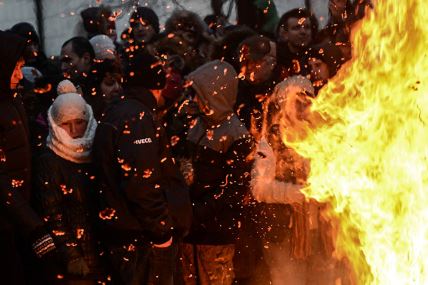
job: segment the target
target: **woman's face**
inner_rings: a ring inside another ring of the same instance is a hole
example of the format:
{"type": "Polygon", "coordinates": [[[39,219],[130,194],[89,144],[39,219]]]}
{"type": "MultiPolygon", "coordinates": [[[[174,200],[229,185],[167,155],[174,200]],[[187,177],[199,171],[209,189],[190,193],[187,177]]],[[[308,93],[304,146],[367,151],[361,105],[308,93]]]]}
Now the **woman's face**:
{"type": "Polygon", "coordinates": [[[83,137],[86,131],[87,126],[88,122],[86,120],[80,119],[73,119],[60,123],[60,127],[65,130],[70,137],[74,139],[81,138],[83,137]]]}
{"type": "Polygon", "coordinates": [[[122,91],[121,78],[120,74],[116,74],[106,73],[106,75],[103,79],[100,85],[100,88],[103,95],[103,97],[106,102],[110,102],[113,98],[118,97],[119,97],[122,91]]]}

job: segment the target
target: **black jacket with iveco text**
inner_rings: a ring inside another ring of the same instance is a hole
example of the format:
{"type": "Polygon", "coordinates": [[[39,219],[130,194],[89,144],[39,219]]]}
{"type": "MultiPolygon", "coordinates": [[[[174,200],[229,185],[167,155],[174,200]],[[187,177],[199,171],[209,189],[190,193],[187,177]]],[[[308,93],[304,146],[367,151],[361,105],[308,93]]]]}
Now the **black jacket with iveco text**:
{"type": "Polygon", "coordinates": [[[182,177],[169,152],[169,146],[164,130],[154,118],[154,112],[156,101],[152,94],[146,89],[139,88],[127,90],[125,99],[116,101],[111,104],[97,129],[93,149],[94,161],[99,172],[98,177],[101,181],[101,199],[100,216],[107,243],[116,244],[121,244],[134,241],[161,243],[166,242],[173,234],[184,235],[190,226],[191,208],[188,190],[182,177]]]}

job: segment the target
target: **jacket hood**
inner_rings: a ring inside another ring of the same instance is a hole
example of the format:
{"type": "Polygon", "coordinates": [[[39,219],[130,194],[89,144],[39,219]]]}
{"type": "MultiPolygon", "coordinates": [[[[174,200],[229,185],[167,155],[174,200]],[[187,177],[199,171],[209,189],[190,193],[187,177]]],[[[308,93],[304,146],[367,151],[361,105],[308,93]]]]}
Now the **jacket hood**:
{"type": "Polygon", "coordinates": [[[233,108],[236,101],[238,89],[238,81],[237,74],[233,67],[229,63],[216,60],[205,64],[194,71],[187,76],[188,80],[192,81],[192,86],[196,93],[196,94],[200,108],[204,110],[204,117],[210,125],[218,124],[226,120],[233,112],[233,108]]]}
{"type": "Polygon", "coordinates": [[[26,43],[25,39],[22,38],[12,33],[8,32],[0,31],[0,57],[2,60],[2,67],[0,70],[0,93],[10,93],[10,80],[16,65],[19,59],[23,54],[26,43]]]}

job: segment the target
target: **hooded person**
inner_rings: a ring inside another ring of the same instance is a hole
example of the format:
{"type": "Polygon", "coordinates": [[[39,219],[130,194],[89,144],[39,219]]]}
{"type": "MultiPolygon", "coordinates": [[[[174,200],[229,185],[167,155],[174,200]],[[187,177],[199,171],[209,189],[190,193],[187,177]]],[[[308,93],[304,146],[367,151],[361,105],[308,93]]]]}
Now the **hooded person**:
{"type": "Polygon", "coordinates": [[[33,67],[40,71],[43,76],[51,78],[54,77],[58,77],[60,73],[60,70],[54,62],[47,57],[44,52],[43,52],[38,34],[34,27],[29,23],[25,22],[21,22],[11,27],[10,32],[14,33],[23,38],[27,40],[26,48],[24,53],[24,57],[26,62],[26,66],[33,67]]]}
{"type": "Polygon", "coordinates": [[[109,249],[109,258],[112,264],[113,273],[120,284],[171,284],[176,283],[177,243],[188,231],[190,226],[191,210],[187,187],[170,153],[170,147],[163,127],[155,116],[156,109],[161,97],[160,92],[164,87],[166,79],[162,66],[155,57],[145,54],[137,54],[129,64],[123,98],[112,101],[102,119],[95,136],[94,151],[101,187],[99,200],[104,204],[100,209],[100,215],[103,219],[100,227],[103,233],[103,241],[109,249]]]}
{"type": "Polygon", "coordinates": [[[316,114],[310,112],[310,106],[314,96],[314,88],[309,80],[300,76],[292,76],[277,85],[265,109],[266,114],[261,139],[257,146],[251,182],[252,195],[259,203],[259,224],[265,227],[260,230],[264,245],[263,250],[263,255],[270,272],[272,284],[276,285],[283,284],[285,279],[291,284],[334,284],[332,245],[329,235],[330,228],[328,224],[321,216],[322,205],[312,200],[306,200],[302,191],[306,186],[309,173],[309,162],[284,143],[284,140],[291,142],[303,138],[318,119],[316,114]]]}
{"type": "Polygon", "coordinates": [[[193,127],[189,131],[187,138],[194,178],[190,188],[194,217],[191,231],[183,246],[184,275],[188,282],[197,277],[202,284],[232,284],[234,276],[233,271],[233,260],[239,223],[242,218],[242,210],[244,206],[244,198],[249,190],[249,179],[248,174],[251,168],[251,162],[248,157],[253,148],[253,140],[244,126],[232,110],[236,100],[238,85],[237,73],[229,63],[216,60],[204,65],[189,74],[188,79],[196,93],[195,97],[202,114],[193,127]],[[216,272],[215,283],[211,279],[210,272],[216,272]],[[197,266],[192,266],[194,259],[198,262],[197,266]],[[196,273],[194,268],[199,268],[196,273]]]}
{"type": "MultiPolygon", "coordinates": [[[[29,139],[29,131],[25,112],[20,95],[16,93],[16,88],[23,77],[21,69],[24,64],[23,55],[25,47],[25,40],[11,33],[0,31],[0,55],[3,60],[0,69],[0,191],[0,251],[2,255],[0,263],[0,273],[5,284],[24,284],[24,279],[29,277],[24,274],[23,267],[24,262],[32,259],[26,249],[31,245],[35,254],[40,257],[46,256],[56,248],[51,235],[43,228],[43,222],[30,205],[31,189],[31,155],[29,139]]],[[[34,262],[31,267],[36,267],[34,262]]]]}
{"type": "Polygon", "coordinates": [[[61,284],[73,284],[84,281],[92,285],[107,280],[102,276],[103,268],[99,253],[96,247],[95,235],[92,224],[92,217],[96,214],[91,211],[95,202],[93,195],[95,187],[93,168],[91,161],[91,150],[97,124],[91,108],[85,101],[70,81],[66,80],[59,83],[57,90],[59,95],[52,104],[48,111],[49,134],[46,140],[46,148],[35,162],[33,183],[36,208],[40,215],[45,217],[45,225],[53,234],[60,253],[56,265],[51,264],[44,269],[46,279],[55,284],[58,275],[62,275],[61,284]]]}

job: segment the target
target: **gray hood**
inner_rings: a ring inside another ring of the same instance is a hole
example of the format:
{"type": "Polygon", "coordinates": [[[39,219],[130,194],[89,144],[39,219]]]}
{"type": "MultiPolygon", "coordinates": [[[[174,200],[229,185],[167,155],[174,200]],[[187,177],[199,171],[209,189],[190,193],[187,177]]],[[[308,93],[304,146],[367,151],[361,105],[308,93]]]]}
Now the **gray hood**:
{"type": "Polygon", "coordinates": [[[226,120],[233,112],[233,108],[236,101],[238,89],[238,81],[237,74],[233,67],[229,63],[216,60],[205,64],[194,71],[187,76],[188,80],[192,81],[192,88],[197,92],[198,103],[205,113],[204,118],[211,125],[218,124],[226,120]]]}

